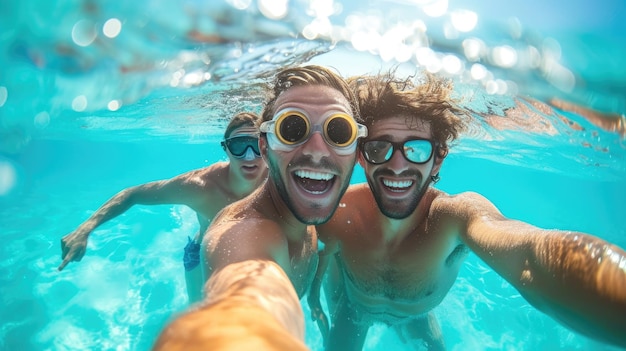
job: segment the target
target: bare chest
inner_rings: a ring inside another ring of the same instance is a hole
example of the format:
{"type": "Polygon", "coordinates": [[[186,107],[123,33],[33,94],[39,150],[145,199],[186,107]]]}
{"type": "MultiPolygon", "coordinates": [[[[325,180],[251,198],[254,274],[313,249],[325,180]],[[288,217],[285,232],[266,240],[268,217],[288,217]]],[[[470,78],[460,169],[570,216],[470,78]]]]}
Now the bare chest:
{"type": "Polygon", "coordinates": [[[316,239],[309,235],[302,245],[293,245],[289,247],[290,261],[290,267],[291,269],[288,275],[294,286],[300,298],[307,292],[315,274],[319,260],[317,253],[317,244],[316,239]]]}
{"type": "Polygon", "coordinates": [[[440,300],[439,296],[445,296],[456,278],[462,262],[467,254],[467,248],[459,243],[448,240],[420,237],[421,233],[415,232],[397,245],[386,245],[381,242],[373,242],[367,243],[362,240],[360,244],[345,245],[341,248],[338,258],[346,280],[349,280],[350,286],[365,295],[378,297],[386,299],[405,301],[440,300]]]}

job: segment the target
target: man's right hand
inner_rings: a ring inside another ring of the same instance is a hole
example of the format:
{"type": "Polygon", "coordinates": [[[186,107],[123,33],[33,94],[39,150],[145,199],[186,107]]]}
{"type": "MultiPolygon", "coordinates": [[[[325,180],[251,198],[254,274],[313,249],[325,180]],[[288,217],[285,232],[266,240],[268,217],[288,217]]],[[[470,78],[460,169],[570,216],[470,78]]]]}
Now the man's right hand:
{"type": "Polygon", "coordinates": [[[63,270],[68,263],[72,261],[80,261],[84,255],[86,251],[88,233],[84,233],[81,231],[77,230],[63,237],[61,240],[62,257],[63,261],[58,268],[59,271],[63,270]]]}
{"type": "Polygon", "coordinates": [[[312,294],[309,291],[308,301],[311,312],[311,318],[316,322],[321,333],[325,345],[329,330],[329,324],[328,319],[322,308],[319,297],[319,294],[312,294]]]}

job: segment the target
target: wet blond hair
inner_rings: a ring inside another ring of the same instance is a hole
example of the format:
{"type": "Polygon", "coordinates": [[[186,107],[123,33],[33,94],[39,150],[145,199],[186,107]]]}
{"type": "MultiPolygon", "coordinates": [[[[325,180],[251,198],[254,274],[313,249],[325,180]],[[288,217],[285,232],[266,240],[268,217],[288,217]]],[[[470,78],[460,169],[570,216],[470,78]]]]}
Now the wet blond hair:
{"type": "Polygon", "coordinates": [[[362,122],[359,111],[359,105],[353,91],[345,80],[341,76],[327,68],[315,65],[308,66],[288,68],[281,71],[276,75],[267,97],[267,101],[262,113],[262,121],[268,121],[272,119],[275,113],[275,102],[281,94],[293,87],[299,86],[320,85],[330,87],[337,90],[346,98],[350,105],[352,111],[352,115],[358,123],[362,122]]]}
{"type": "Polygon", "coordinates": [[[241,112],[232,117],[228,124],[224,133],[224,139],[228,139],[234,130],[244,126],[254,127],[258,129],[258,125],[260,120],[260,116],[255,113],[251,112],[241,112]]]}

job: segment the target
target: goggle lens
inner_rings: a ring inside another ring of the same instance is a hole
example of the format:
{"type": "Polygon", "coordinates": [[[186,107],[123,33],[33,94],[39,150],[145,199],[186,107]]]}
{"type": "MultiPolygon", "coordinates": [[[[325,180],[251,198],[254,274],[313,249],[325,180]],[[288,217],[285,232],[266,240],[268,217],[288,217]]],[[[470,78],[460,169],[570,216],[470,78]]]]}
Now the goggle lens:
{"type": "Polygon", "coordinates": [[[400,149],[406,160],[413,163],[420,164],[428,162],[431,158],[435,149],[434,144],[431,140],[423,139],[412,139],[402,142],[395,142],[379,140],[373,140],[365,142],[362,147],[363,154],[366,161],[372,164],[381,164],[390,160],[393,156],[394,151],[400,149]]]}
{"type": "Polygon", "coordinates": [[[309,123],[307,119],[302,116],[298,114],[290,114],[280,119],[280,123],[277,123],[277,128],[279,133],[279,137],[283,143],[290,145],[299,143],[308,136],[309,132],[309,123]]]}
{"type": "Polygon", "coordinates": [[[258,138],[250,136],[234,136],[236,137],[229,138],[223,141],[222,145],[227,148],[232,155],[236,157],[243,157],[245,154],[248,148],[251,148],[257,158],[260,154],[258,143],[258,138]]]}
{"type": "Polygon", "coordinates": [[[326,120],[325,127],[325,132],[328,139],[338,147],[344,147],[348,145],[353,142],[356,138],[356,131],[351,122],[347,119],[341,115],[335,115],[326,120]]]}

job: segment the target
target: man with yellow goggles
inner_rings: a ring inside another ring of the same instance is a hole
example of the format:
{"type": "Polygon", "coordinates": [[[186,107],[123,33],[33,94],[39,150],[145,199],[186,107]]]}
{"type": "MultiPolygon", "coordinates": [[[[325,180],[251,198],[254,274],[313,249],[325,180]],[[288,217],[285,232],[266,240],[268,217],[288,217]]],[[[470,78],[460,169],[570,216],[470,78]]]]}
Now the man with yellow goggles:
{"type": "MultiPolygon", "coordinates": [[[[307,350],[304,340],[304,318],[300,300],[308,291],[316,271],[318,259],[317,232],[312,226],[328,221],[336,210],[349,184],[357,157],[357,138],[367,135],[367,128],[356,123],[360,120],[358,102],[351,88],[341,76],[322,66],[289,67],[277,73],[264,105],[257,149],[269,168],[268,180],[253,193],[223,209],[212,222],[204,237],[202,255],[206,282],[204,301],[174,321],[162,332],[153,350],[197,350],[209,348],[216,350],[249,349],[278,350],[307,350]]],[[[255,147],[243,143],[231,150],[235,154],[254,153],[255,147]]]]}
{"type": "Polygon", "coordinates": [[[315,131],[321,132],[327,144],[333,148],[338,155],[347,155],[354,152],[356,148],[358,138],[367,137],[367,128],[363,125],[358,123],[350,116],[344,113],[332,112],[322,118],[324,121],[322,125],[318,124],[311,126],[311,122],[309,116],[302,110],[290,108],[277,112],[272,120],[264,122],[260,125],[260,132],[268,134],[268,142],[271,149],[281,151],[290,151],[307,141],[315,131]]]}

